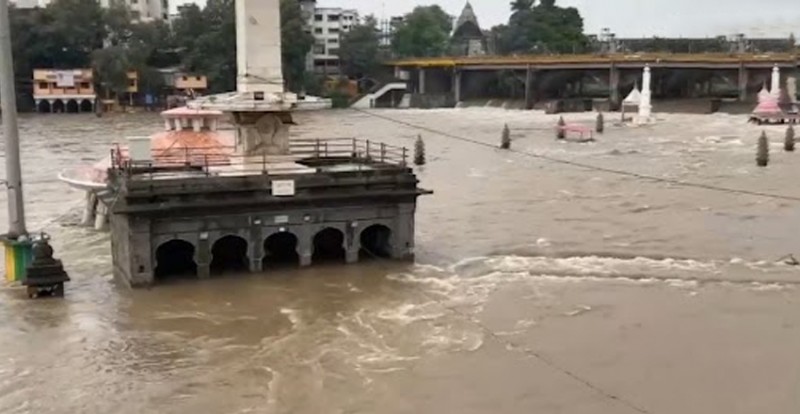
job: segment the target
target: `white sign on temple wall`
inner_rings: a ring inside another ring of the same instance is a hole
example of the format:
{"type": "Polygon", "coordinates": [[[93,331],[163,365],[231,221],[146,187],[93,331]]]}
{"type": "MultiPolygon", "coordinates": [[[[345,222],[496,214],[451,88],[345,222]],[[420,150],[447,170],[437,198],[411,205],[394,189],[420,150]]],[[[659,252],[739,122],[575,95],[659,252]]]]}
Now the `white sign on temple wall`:
{"type": "Polygon", "coordinates": [[[272,196],[295,196],[295,180],[277,180],[272,182],[272,196]]]}

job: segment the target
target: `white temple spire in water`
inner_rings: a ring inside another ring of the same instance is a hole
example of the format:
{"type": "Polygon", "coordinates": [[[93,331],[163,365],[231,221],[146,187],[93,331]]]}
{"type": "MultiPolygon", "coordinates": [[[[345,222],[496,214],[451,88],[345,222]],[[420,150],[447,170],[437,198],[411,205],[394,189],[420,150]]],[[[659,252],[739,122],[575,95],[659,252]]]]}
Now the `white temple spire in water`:
{"type": "Polygon", "coordinates": [[[781,93],[781,76],[779,66],[775,65],[772,70],[771,87],[770,92],[773,97],[779,100],[781,93]]]}
{"type": "Polygon", "coordinates": [[[651,102],[652,98],[651,85],[651,70],[648,64],[644,67],[641,96],[641,99],[639,107],[639,123],[647,123],[650,121],[652,112],[652,106],[651,102]]]}

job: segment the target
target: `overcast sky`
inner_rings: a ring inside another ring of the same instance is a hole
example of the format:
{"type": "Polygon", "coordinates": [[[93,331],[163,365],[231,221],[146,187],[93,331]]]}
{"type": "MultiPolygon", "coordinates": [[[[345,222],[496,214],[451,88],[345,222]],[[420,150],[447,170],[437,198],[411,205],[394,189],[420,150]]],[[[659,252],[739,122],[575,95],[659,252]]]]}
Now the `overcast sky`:
{"type": "MultiPolygon", "coordinates": [[[[700,37],[704,36],[729,35],[742,32],[752,37],[787,37],[792,31],[800,38],[800,0],[558,0],[557,4],[577,7],[584,18],[587,33],[597,33],[606,26],[620,37],[667,36],[700,37]]],[[[318,0],[319,6],[354,8],[359,10],[362,15],[374,14],[378,17],[388,17],[407,13],[416,5],[440,4],[449,14],[458,15],[466,0],[318,0]]],[[[471,0],[481,26],[486,28],[508,21],[510,0],[471,0]]],[[[206,0],[173,0],[179,3],[196,2],[201,4],[206,0]]]]}

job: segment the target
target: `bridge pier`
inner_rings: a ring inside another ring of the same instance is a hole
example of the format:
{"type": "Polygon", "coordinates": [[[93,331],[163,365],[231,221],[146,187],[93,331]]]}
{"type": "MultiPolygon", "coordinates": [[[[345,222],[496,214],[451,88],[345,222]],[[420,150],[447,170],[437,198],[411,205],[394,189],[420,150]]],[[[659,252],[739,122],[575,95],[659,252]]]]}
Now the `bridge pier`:
{"type": "Polygon", "coordinates": [[[534,90],[534,73],[532,65],[528,65],[526,70],[525,93],[525,109],[529,110],[533,109],[536,101],[534,90]]]}
{"type": "Polygon", "coordinates": [[[742,102],[746,101],[747,97],[747,92],[749,81],[749,76],[748,69],[742,64],[739,66],[738,77],[739,101],[742,102]]]}
{"type": "Polygon", "coordinates": [[[454,68],[453,71],[453,86],[452,86],[454,97],[456,107],[461,101],[462,99],[462,71],[454,68]]]}
{"type": "Polygon", "coordinates": [[[611,106],[613,107],[620,103],[619,85],[620,79],[620,71],[613,63],[610,67],[609,80],[609,98],[612,105],[611,106]]]}

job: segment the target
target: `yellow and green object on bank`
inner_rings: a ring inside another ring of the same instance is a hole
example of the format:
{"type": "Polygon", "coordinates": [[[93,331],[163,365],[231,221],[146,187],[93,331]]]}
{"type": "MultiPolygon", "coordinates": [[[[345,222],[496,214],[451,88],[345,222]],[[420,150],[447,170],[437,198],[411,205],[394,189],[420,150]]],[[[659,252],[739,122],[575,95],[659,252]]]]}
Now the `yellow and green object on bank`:
{"type": "Polygon", "coordinates": [[[28,239],[18,240],[2,237],[0,240],[4,246],[5,254],[5,274],[7,282],[21,282],[25,280],[26,276],[26,269],[32,260],[32,241],[28,239]]]}

